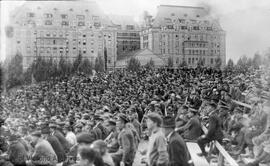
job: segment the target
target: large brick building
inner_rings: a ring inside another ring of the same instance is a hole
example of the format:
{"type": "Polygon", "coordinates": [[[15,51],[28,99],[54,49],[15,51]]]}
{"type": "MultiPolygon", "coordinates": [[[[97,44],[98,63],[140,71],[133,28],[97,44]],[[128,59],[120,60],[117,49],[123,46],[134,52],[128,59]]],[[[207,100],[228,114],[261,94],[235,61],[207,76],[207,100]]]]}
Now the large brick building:
{"type": "Polygon", "coordinates": [[[195,67],[200,58],[204,62],[205,66],[215,66],[216,60],[220,58],[223,66],[226,62],[225,41],[225,31],[221,27],[218,21],[212,18],[204,8],[200,7],[174,6],[168,5],[160,5],[158,8],[157,15],[150,24],[140,32],[141,49],[147,48],[153,51],[153,53],[161,57],[166,61],[170,56],[174,62],[174,66],[178,66],[184,61],[190,66],[195,67]]]}
{"type": "MultiPolygon", "coordinates": [[[[25,70],[34,60],[37,56],[41,56],[45,58],[53,57],[54,59],[58,59],[63,56],[72,61],[80,52],[84,58],[87,58],[94,63],[96,57],[100,56],[104,57],[104,49],[107,48],[107,61],[108,67],[113,67],[117,58],[117,48],[126,47],[119,44],[123,37],[124,32],[137,33],[139,43],[139,31],[132,28],[133,25],[119,25],[115,23],[106,15],[103,12],[95,2],[83,1],[66,1],[68,2],[54,1],[49,2],[43,1],[39,1],[37,2],[31,1],[25,3],[14,11],[10,16],[10,26],[13,30],[13,35],[8,38],[6,51],[7,53],[7,58],[10,58],[19,52],[23,55],[23,66],[25,70]]],[[[130,50],[128,46],[126,50],[130,50]]]]}

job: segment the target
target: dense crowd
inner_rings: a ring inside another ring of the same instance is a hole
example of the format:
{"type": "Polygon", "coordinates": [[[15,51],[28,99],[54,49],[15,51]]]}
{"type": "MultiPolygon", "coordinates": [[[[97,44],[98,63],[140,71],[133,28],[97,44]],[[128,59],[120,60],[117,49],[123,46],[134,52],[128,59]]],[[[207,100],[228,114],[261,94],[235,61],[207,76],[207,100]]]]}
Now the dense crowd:
{"type": "Polygon", "coordinates": [[[260,163],[270,163],[270,147],[269,82],[269,70],[264,69],[260,70],[248,71],[246,73],[218,71],[208,68],[185,69],[174,70],[165,69],[147,70],[143,69],[135,73],[121,71],[113,72],[108,74],[100,73],[94,76],[87,76],[81,73],[69,78],[56,78],[36,84],[23,86],[1,96],[0,165],[28,166],[54,166],[58,164],[65,166],[74,165],[87,166],[91,165],[100,166],[106,165],[110,166],[119,165],[131,166],[134,162],[135,154],[140,153],[146,157],[141,161],[150,166],[164,165],[175,166],[187,166],[191,164],[190,157],[185,141],[196,141],[200,147],[202,152],[198,156],[209,156],[204,147],[213,140],[220,142],[233,155],[238,156],[248,150],[248,155],[255,159],[250,165],[256,165],[260,163]],[[139,143],[145,138],[148,143],[144,150],[138,150],[139,143]],[[233,100],[251,104],[251,108],[244,107],[237,104],[233,100]],[[201,125],[207,126],[208,132],[204,133],[201,125]]]}

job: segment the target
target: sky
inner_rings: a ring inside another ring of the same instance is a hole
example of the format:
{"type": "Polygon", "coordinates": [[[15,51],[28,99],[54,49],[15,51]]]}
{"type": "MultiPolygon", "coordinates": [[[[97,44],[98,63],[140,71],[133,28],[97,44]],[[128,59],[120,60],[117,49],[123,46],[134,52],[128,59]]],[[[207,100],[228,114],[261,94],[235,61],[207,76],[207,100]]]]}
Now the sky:
{"type": "MultiPolygon", "coordinates": [[[[163,4],[170,5],[193,6],[199,6],[204,7],[209,11],[211,15],[219,20],[222,27],[226,32],[226,52],[227,60],[231,58],[236,62],[241,56],[245,55],[251,57],[257,52],[261,52],[270,47],[270,0],[96,0],[101,9],[107,14],[126,15],[132,16],[138,21],[144,11],[148,11],[154,17],[157,11],[157,6],[163,4]]],[[[8,21],[7,17],[7,13],[23,3],[23,1],[1,1],[1,48],[0,46],[1,53],[1,60],[4,60],[4,52],[5,44],[4,33],[4,28],[8,21]]]]}

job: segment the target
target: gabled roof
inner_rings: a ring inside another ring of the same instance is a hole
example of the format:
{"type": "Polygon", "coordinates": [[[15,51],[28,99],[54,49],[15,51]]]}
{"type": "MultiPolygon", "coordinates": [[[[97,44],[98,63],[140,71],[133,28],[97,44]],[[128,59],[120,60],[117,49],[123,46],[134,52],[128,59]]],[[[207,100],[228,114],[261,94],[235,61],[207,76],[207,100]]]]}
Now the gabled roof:
{"type": "Polygon", "coordinates": [[[158,7],[158,11],[156,16],[154,20],[153,26],[156,27],[161,26],[171,21],[180,19],[193,20],[211,20],[207,10],[202,7],[198,7],[182,6],[163,5],[161,5],[159,6],[158,7]]]}

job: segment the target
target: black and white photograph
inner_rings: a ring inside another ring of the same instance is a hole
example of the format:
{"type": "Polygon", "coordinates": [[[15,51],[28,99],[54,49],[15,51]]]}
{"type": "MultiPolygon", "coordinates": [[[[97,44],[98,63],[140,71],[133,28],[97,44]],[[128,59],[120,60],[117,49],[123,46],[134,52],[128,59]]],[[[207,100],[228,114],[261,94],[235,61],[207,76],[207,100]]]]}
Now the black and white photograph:
{"type": "Polygon", "coordinates": [[[270,0],[265,0],[0,0],[0,166],[270,166],[270,0]]]}

